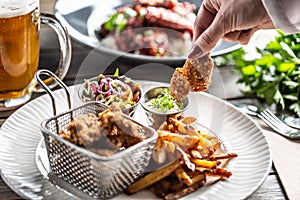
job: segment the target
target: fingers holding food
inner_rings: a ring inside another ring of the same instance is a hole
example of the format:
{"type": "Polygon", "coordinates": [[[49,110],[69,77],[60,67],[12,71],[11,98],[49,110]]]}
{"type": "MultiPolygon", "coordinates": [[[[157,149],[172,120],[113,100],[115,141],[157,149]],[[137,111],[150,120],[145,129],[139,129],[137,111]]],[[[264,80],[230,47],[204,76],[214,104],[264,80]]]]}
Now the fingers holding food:
{"type": "Polygon", "coordinates": [[[177,68],[174,72],[170,82],[170,88],[172,96],[177,100],[182,100],[188,96],[189,92],[198,92],[207,90],[211,82],[212,71],[214,65],[213,61],[210,56],[210,53],[202,57],[193,59],[187,59],[183,67],[181,68],[177,68]]]}

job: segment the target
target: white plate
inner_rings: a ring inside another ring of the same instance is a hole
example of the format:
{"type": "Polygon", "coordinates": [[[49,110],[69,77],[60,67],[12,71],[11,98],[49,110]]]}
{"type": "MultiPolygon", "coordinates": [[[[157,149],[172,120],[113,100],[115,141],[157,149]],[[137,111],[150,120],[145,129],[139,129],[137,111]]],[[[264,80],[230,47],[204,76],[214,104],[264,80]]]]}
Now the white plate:
{"type": "MultiPolygon", "coordinates": [[[[238,157],[230,161],[228,168],[233,174],[228,180],[219,182],[211,186],[202,188],[182,199],[196,198],[197,199],[242,199],[246,198],[254,192],[263,182],[267,176],[271,167],[271,157],[268,143],[261,129],[247,116],[228,103],[207,93],[198,93],[196,94],[191,94],[191,106],[184,115],[189,116],[193,116],[197,118],[200,123],[214,131],[222,141],[227,151],[237,153],[238,157]]],[[[72,199],[77,198],[50,183],[42,174],[37,166],[41,161],[44,154],[36,151],[42,147],[40,143],[42,136],[40,129],[40,122],[52,116],[52,107],[49,95],[44,95],[23,106],[7,119],[0,129],[0,167],[3,180],[17,193],[21,196],[28,199],[72,199]]],[[[63,89],[54,92],[59,113],[67,110],[67,105],[63,89]]],[[[155,198],[149,191],[143,191],[135,195],[128,196],[121,194],[115,199],[132,199],[155,198]]],[[[72,86],[70,88],[75,108],[81,104],[77,94],[78,86],[72,86]]],[[[156,82],[140,81],[143,91],[154,86],[165,86],[166,84],[156,82]]],[[[137,120],[141,119],[142,124],[145,116],[140,107],[139,107],[135,116],[137,120]]]]}
{"type": "MultiPolygon", "coordinates": [[[[101,45],[101,42],[96,35],[95,31],[99,29],[100,25],[107,19],[109,15],[113,13],[115,9],[122,5],[132,4],[135,0],[119,0],[107,1],[91,0],[80,0],[66,1],[60,0],[55,4],[54,11],[55,16],[66,26],[71,37],[78,42],[98,50],[103,53],[108,54],[117,58],[121,56],[126,59],[145,62],[146,61],[173,64],[181,64],[186,59],[186,55],[178,56],[168,56],[160,58],[151,56],[138,55],[119,51],[101,45]]],[[[221,39],[217,46],[212,50],[211,55],[216,56],[231,52],[241,47],[237,42],[227,42],[221,39]]],[[[173,48],[168,50],[177,53],[184,51],[187,54],[191,46],[187,43],[186,50],[182,50],[182,44],[180,49],[173,48]]],[[[202,2],[201,0],[184,0],[195,4],[199,8],[202,2]]]]}

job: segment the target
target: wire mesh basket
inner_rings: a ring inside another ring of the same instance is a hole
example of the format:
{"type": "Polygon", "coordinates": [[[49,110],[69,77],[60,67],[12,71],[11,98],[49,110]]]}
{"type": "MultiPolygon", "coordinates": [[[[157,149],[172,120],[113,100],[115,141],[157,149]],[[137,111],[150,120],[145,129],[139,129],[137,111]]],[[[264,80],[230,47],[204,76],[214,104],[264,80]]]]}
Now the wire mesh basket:
{"type": "Polygon", "coordinates": [[[111,198],[129,186],[144,173],[151,157],[158,133],[154,129],[142,125],[123,113],[124,119],[131,120],[138,130],[139,134],[143,135],[145,139],[138,143],[111,156],[102,156],[74,144],[62,138],[58,134],[61,130],[65,130],[70,122],[78,116],[90,113],[97,115],[108,107],[96,102],[89,102],[80,107],[76,108],[55,116],[42,122],[41,129],[44,139],[48,155],[50,166],[49,180],[64,189],[74,194],[79,197],[86,199],[92,198],[101,199],[111,198]]]}

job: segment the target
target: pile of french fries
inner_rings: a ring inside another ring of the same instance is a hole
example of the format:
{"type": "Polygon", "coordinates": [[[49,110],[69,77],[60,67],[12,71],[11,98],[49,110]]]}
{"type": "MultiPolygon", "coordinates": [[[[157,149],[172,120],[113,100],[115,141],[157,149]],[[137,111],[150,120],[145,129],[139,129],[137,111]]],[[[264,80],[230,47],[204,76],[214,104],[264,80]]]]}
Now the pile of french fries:
{"type": "Polygon", "coordinates": [[[219,140],[216,136],[197,130],[193,124],[196,120],[194,117],[184,117],[181,115],[173,115],[167,119],[158,131],[158,139],[153,154],[153,162],[159,167],[151,172],[150,172],[126,189],[126,193],[131,194],[135,193],[146,188],[150,189],[156,196],[166,199],[177,199],[189,194],[204,186],[205,185],[215,183],[216,181],[229,178],[232,174],[230,171],[225,168],[229,160],[237,156],[237,153],[232,153],[224,152],[221,144],[219,140]]]}

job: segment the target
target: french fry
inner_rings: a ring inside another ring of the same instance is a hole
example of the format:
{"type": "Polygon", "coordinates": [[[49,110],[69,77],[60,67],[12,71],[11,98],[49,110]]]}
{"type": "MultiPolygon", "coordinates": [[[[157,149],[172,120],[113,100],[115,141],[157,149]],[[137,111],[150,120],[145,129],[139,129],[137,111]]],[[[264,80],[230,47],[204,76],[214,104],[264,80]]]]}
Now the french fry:
{"type": "Polygon", "coordinates": [[[187,186],[191,186],[199,182],[204,180],[204,182],[206,178],[206,174],[204,173],[200,173],[192,177],[190,184],[190,185],[187,186]]]}
{"type": "Polygon", "coordinates": [[[219,154],[211,155],[213,156],[209,157],[209,160],[216,160],[225,159],[229,159],[239,156],[235,153],[225,153],[223,154],[219,154]]]}
{"type": "Polygon", "coordinates": [[[199,133],[199,141],[195,149],[199,151],[202,156],[203,157],[207,157],[212,155],[219,147],[219,142],[216,137],[212,138],[207,138],[199,133]]]}
{"type": "Polygon", "coordinates": [[[176,200],[193,192],[197,190],[203,186],[204,186],[205,182],[205,178],[204,180],[202,180],[198,182],[191,186],[187,187],[184,188],[176,192],[170,193],[164,196],[164,199],[167,200],[176,200]]]}
{"type": "Polygon", "coordinates": [[[155,162],[159,164],[164,163],[167,158],[167,154],[166,150],[167,146],[166,141],[161,140],[157,140],[156,144],[155,145],[154,149],[152,153],[152,157],[155,162]]]}
{"type": "Polygon", "coordinates": [[[165,141],[165,143],[168,145],[166,145],[169,152],[171,153],[175,153],[176,147],[176,145],[172,142],[165,141]]]}
{"type": "Polygon", "coordinates": [[[178,134],[169,132],[168,131],[160,130],[158,132],[158,139],[165,140],[176,143],[177,144],[181,146],[189,147],[195,144],[199,141],[199,138],[197,136],[185,135],[178,134]]]}
{"type": "Polygon", "coordinates": [[[232,174],[233,173],[223,168],[217,168],[213,170],[211,171],[213,172],[207,172],[206,175],[209,176],[217,176],[223,179],[225,178],[229,178],[232,174]]]}
{"type": "Polygon", "coordinates": [[[216,137],[195,129],[191,124],[197,120],[192,117],[184,117],[181,115],[174,115],[169,117],[168,117],[158,131],[158,138],[153,156],[155,161],[161,163],[161,161],[167,159],[175,161],[155,171],[150,173],[127,188],[125,192],[132,194],[148,187],[157,196],[168,200],[181,198],[195,191],[205,185],[213,184],[222,179],[229,178],[232,174],[232,172],[224,168],[232,158],[237,157],[237,154],[224,152],[220,147],[220,140],[216,137]],[[164,152],[163,156],[159,154],[164,152]],[[180,162],[178,157],[180,157],[180,162]]]}
{"type": "Polygon", "coordinates": [[[211,172],[212,170],[213,169],[202,167],[195,167],[195,171],[197,171],[203,173],[211,172]]]}
{"type": "Polygon", "coordinates": [[[171,174],[175,170],[182,165],[180,160],[177,160],[159,169],[148,174],[136,182],[131,185],[126,189],[126,193],[131,194],[135,193],[147,187],[171,174]]]}
{"type": "Polygon", "coordinates": [[[175,173],[179,181],[184,183],[185,184],[189,186],[192,184],[192,180],[188,174],[186,172],[182,166],[178,168],[175,171],[175,173]]]}
{"type": "Polygon", "coordinates": [[[189,135],[197,135],[197,133],[193,126],[188,125],[184,123],[183,122],[173,118],[170,118],[169,120],[171,124],[173,124],[176,128],[177,126],[178,132],[189,135]]]}
{"type": "MultiPolygon", "coordinates": [[[[167,194],[171,191],[170,190],[172,191],[172,189],[171,189],[173,185],[173,183],[167,178],[165,179],[163,179],[155,183],[149,187],[149,190],[155,195],[160,198],[162,198],[167,194]]],[[[181,186],[178,184],[176,184],[177,188],[176,186],[175,190],[179,187],[181,186]]]]}
{"type": "Polygon", "coordinates": [[[189,155],[178,146],[177,145],[177,149],[180,153],[184,162],[185,166],[191,170],[192,171],[194,171],[196,166],[195,166],[194,162],[193,164],[189,158],[189,155]]]}
{"type": "Polygon", "coordinates": [[[195,166],[202,167],[212,169],[216,168],[218,165],[219,163],[220,165],[220,161],[211,161],[207,160],[199,159],[190,158],[191,161],[195,164],[197,165],[195,166]]]}
{"type": "Polygon", "coordinates": [[[193,149],[190,151],[190,155],[194,158],[201,159],[204,157],[201,155],[201,152],[197,150],[193,149]]]}
{"type": "Polygon", "coordinates": [[[171,132],[176,132],[176,126],[175,128],[173,124],[168,124],[168,126],[167,130],[171,132]]]}
{"type": "Polygon", "coordinates": [[[163,122],[159,128],[159,130],[168,130],[168,125],[165,121],[164,124],[163,122]]]}
{"type": "Polygon", "coordinates": [[[186,117],[182,119],[179,121],[184,122],[182,123],[189,125],[187,124],[191,124],[195,122],[196,120],[196,118],[194,117],[186,117]]]}

